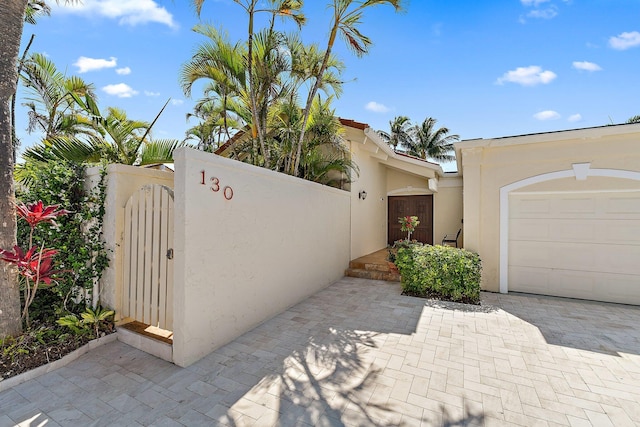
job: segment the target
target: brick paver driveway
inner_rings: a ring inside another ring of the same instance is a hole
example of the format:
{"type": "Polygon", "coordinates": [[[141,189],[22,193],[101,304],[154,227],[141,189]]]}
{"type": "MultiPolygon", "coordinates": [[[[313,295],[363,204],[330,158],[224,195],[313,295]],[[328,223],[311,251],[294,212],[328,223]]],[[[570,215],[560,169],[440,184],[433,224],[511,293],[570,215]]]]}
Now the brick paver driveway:
{"type": "Polygon", "coordinates": [[[483,294],[483,307],[474,307],[401,296],[399,285],[347,277],[183,370],[116,341],[94,350],[68,366],[0,394],[0,426],[19,424],[27,426],[152,425],[306,426],[531,425],[640,425],[640,308],[563,299],[515,295],[483,294]]]}

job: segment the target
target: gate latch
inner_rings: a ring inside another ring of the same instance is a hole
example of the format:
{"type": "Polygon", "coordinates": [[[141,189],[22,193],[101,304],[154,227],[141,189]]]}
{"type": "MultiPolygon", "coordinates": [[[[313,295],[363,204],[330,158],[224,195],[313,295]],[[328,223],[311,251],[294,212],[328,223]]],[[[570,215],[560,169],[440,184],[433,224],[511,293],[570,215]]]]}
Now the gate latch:
{"type": "Polygon", "coordinates": [[[171,260],[172,258],[173,260],[174,253],[173,248],[169,248],[171,249],[168,249],[166,253],[166,257],[171,260]]]}

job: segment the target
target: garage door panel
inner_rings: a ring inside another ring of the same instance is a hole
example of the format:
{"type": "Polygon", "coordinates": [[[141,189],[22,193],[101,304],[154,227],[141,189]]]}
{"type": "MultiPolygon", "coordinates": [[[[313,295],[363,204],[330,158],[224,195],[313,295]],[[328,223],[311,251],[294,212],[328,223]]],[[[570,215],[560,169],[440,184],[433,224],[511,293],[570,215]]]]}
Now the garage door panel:
{"type": "Polygon", "coordinates": [[[589,197],[563,197],[554,202],[553,209],[559,216],[584,217],[593,216],[596,212],[596,201],[589,197]]]}
{"type": "Polygon", "coordinates": [[[591,218],[598,219],[623,219],[636,220],[640,219],[640,212],[637,208],[640,204],[640,192],[626,192],[622,193],[590,193],[577,195],[567,194],[546,194],[542,195],[528,194],[520,194],[512,198],[510,205],[510,218],[528,218],[587,219],[591,218]]]}
{"type": "Polygon", "coordinates": [[[602,245],[605,246],[597,263],[598,271],[623,274],[628,274],[637,275],[637,280],[640,286],[640,246],[630,245],[602,245]]]}
{"type": "Polygon", "coordinates": [[[598,250],[594,247],[572,243],[556,243],[550,246],[548,242],[515,241],[510,244],[510,252],[509,261],[511,266],[526,266],[538,268],[558,269],[563,268],[573,270],[584,270],[586,266],[594,266],[598,261],[598,250]]]}
{"type": "Polygon", "coordinates": [[[638,274],[640,282],[640,246],[603,244],[586,245],[578,243],[572,243],[531,241],[513,241],[510,245],[509,262],[511,266],[526,266],[538,268],[559,269],[592,272],[604,272],[618,274],[638,274]]]}
{"type": "Polygon", "coordinates": [[[533,217],[537,217],[541,214],[550,214],[550,201],[544,198],[529,197],[527,198],[520,198],[516,200],[509,206],[512,214],[512,218],[517,218],[530,216],[533,217]]]}
{"type": "Polygon", "coordinates": [[[530,293],[611,302],[640,305],[640,284],[636,275],[594,273],[565,270],[554,270],[542,268],[518,267],[510,267],[509,272],[509,282],[515,284],[510,286],[510,291],[530,293]]]}
{"type": "Polygon", "coordinates": [[[591,193],[555,193],[515,194],[510,196],[508,272],[509,290],[613,302],[640,304],[640,191],[625,192],[591,193]]]}
{"type": "Polygon", "coordinates": [[[640,199],[640,195],[633,196],[617,195],[612,195],[606,199],[604,210],[605,213],[610,215],[625,214],[631,214],[631,218],[640,218],[640,213],[638,210],[638,200],[640,199]]]}
{"type": "Polygon", "coordinates": [[[551,294],[549,277],[550,270],[541,268],[514,266],[509,267],[509,283],[517,284],[510,287],[510,291],[543,294],[551,294]]]}
{"type": "Polygon", "coordinates": [[[601,244],[603,243],[640,245],[639,221],[635,220],[558,219],[538,219],[513,219],[510,223],[510,238],[517,241],[522,240],[527,240],[551,242],[575,242],[601,244]]]}
{"type": "Polygon", "coordinates": [[[640,233],[638,232],[639,222],[637,221],[620,221],[614,224],[610,224],[604,232],[603,241],[610,242],[616,242],[624,244],[640,245],[640,233]]]}
{"type": "Polygon", "coordinates": [[[551,238],[552,235],[551,230],[551,224],[545,222],[538,219],[513,219],[510,224],[510,228],[514,230],[510,237],[515,240],[540,240],[545,241],[551,238]]]}

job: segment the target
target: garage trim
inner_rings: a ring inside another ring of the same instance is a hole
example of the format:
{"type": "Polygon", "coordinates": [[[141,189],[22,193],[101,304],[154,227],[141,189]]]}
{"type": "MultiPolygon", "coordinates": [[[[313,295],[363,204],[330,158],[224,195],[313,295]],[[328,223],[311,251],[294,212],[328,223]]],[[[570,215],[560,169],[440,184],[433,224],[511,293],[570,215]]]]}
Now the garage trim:
{"type": "Polygon", "coordinates": [[[578,180],[585,180],[589,176],[593,176],[619,178],[640,181],[640,172],[614,169],[590,169],[590,163],[577,163],[572,165],[572,169],[548,173],[527,178],[507,185],[500,188],[500,237],[499,284],[500,293],[508,293],[508,271],[509,261],[508,257],[509,249],[509,193],[520,188],[547,181],[574,177],[578,180]]]}

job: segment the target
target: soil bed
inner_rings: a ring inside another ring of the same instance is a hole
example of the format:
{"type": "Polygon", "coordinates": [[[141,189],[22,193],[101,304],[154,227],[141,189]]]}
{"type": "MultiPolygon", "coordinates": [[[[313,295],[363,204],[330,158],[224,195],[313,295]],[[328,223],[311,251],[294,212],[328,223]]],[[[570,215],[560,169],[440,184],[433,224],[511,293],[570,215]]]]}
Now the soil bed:
{"type": "MultiPolygon", "coordinates": [[[[43,324],[33,327],[21,335],[17,337],[0,340],[0,380],[7,379],[60,359],[91,341],[94,337],[88,334],[75,335],[61,330],[61,325],[43,324]]],[[[101,331],[101,337],[114,331],[112,327],[108,333],[101,331]]]]}

